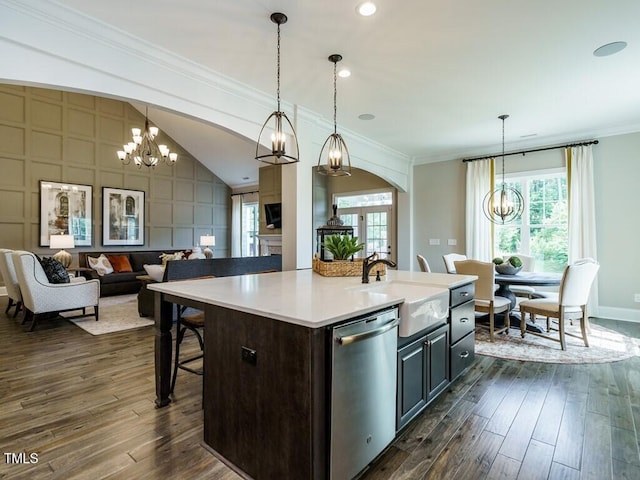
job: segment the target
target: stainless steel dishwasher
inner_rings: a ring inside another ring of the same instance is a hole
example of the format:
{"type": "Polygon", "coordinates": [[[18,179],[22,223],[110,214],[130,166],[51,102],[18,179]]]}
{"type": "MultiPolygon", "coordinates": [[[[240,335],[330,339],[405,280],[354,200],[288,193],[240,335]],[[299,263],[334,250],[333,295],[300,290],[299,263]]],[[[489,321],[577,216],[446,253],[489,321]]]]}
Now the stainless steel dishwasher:
{"type": "Polygon", "coordinates": [[[383,450],[395,437],[395,428],[397,360],[398,308],[391,308],[331,329],[332,346],[331,350],[332,372],[331,389],[330,476],[331,480],[346,480],[354,477],[383,450]]]}

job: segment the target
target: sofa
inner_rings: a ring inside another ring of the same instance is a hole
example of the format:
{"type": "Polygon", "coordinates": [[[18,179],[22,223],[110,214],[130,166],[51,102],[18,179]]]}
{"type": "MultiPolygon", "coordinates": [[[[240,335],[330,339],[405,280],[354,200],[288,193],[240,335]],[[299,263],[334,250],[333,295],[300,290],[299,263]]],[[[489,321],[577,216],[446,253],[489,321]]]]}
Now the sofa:
{"type": "MultiPolygon", "coordinates": [[[[267,256],[222,258],[190,260],[171,260],[167,262],[162,279],[163,282],[199,278],[218,277],[282,271],[282,257],[278,255],[271,255],[267,256]]],[[[147,275],[138,294],[138,309],[140,316],[154,317],[154,291],[148,289],[147,285],[156,281],[147,275]]]]}
{"type": "Polygon", "coordinates": [[[98,279],[100,282],[100,297],[133,293],[138,293],[143,283],[135,277],[146,275],[144,264],[161,264],[162,260],[160,256],[164,253],[173,253],[184,250],[147,250],[143,251],[118,252],[109,251],[79,252],[79,266],[88,269],[81,274],[88,279],[98,279]],[[106,256],[113,255],[127,257],[131,266],[132,272],[114,272],[103,275],[99,275],[97,271],[92,269],[89,264],[88,257],[97,258],[102,254],[106,256]]]}

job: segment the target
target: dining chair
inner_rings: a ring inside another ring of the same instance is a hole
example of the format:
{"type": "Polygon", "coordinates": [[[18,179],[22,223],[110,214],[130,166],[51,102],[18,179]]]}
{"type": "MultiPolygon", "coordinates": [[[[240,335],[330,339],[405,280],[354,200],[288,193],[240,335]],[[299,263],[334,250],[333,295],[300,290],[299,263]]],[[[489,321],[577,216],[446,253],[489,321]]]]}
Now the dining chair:
{"type": "MultiPolygon", "coordinates": [[[[512,254],[503,254],[502,257],[506,262],[510,257],[514,256],[518,257],[522,262],[522,271],[527,272],[533,272],[535,264],[535,258],[529,255],[518,253],[514,253],[512,254]]],[[[532,298],[536,293],[535,288],[530,286],[524,285],[514,285],[510,287],[511,290],[516,296],[521,297],[532,298]]]]}
{"type": "Polygon", "coordinates": [[[425,257],[419,254],[417,255],[416,255],[418,263],[422,272],[431,272],[430,266],[429,265],[425,257]]]}
{"type": "Polygon", "coordinates": [[[463,260],[454,262],[455,269],[458,274],[469,275],[474,275],[478,277],[475,284],[475,302],[474,307],[476,311],[489,314],[489,323],[490,341],[494,342],[494,334],[505,332],[508,334],[510,326],[510,318],[509,314],[511,306],[511,302],[509,299],[495,295],[495,271],[493,262],[483,262],[475,260],[463,260]],[[495,329],[495,314],[504,312],[504,326],[495,329]]]}
{"type": "Polygon", "coordinates": [[[566,350],[565,335],[582,339],[586,347],[589,347],[587,332],[590,328],[586,311],[586,307],[591,289],[600,266],[594,259],[581,259],[572,264],[565,267],[558,296],[525,300],[520,303],[520,311],[522,316],[521,327],[521,335],[524,339],[527,332],[525,320],[527,312],[534,323],[537,315],[545,316],[547,320],[547,332],[558,331],[558,338],[541,333],[529,331],[528,333],[559,342],[562,350],[566,350]],[[581,336],[566,332],[564,321],[580,318],[581,336]],[[557,329],[553,327],[551,319],[557,319],[557,329]]]}
{"type": "Polygon", "coordinates": [[[444,262],[447,273],[455,274],[456,272],[455,261],[462,261],[467,260],[466,255],[459,254],[455,253],[450,253],[452,254],[447,254],[443,255],[444,262]]]}

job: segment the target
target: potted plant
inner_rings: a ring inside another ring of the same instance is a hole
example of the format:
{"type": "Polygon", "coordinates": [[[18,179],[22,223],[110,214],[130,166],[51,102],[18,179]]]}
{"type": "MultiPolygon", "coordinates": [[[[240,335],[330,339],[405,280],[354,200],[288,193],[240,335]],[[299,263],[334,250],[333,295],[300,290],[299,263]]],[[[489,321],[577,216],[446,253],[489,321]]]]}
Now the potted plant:
{"type": "Polygon", "coordinates": [[[353,237],[346,235],[333,234],[325,238],[324,245],[325,249],[332,254],[334,260],[349,260],[355,254],[364,248],[364,243],[358,243],[358,237],[353,237]]]}

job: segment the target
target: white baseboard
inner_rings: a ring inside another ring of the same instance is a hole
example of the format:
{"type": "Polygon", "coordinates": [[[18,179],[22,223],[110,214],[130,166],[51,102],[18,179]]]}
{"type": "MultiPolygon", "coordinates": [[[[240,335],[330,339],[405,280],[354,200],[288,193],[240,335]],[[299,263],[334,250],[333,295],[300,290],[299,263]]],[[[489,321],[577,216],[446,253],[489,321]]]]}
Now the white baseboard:
{"type": "Polygon", "coordinates": [[[6,287],[0,287],[0,297],[5,296],[7,296],[7,292],[6,287]]]}
{"type": "Polygon", "coordinates": [[[599,306],[597,317],[602,318],[625,321],[636,322],[640,323],[640,309],[628,309],[624,308],[612,307],[599,306]]]}

